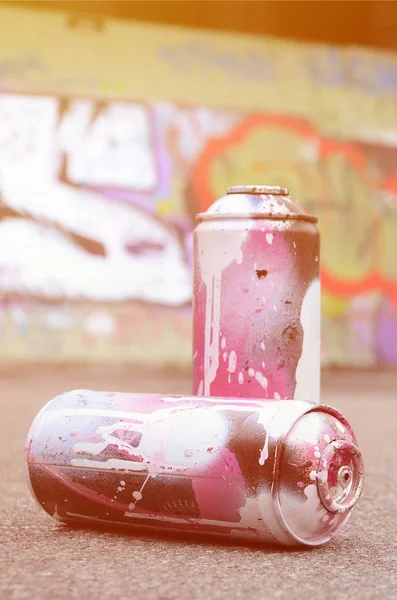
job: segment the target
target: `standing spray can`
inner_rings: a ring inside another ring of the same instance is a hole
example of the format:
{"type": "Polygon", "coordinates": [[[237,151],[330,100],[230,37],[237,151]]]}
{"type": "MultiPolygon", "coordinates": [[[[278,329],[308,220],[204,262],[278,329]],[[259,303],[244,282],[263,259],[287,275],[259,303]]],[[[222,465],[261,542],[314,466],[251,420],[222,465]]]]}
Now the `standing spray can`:
{"type": "Polygon", "coordinates": [[[194,233],[193,357],[193,393],[202,396],[222,396],[276,399],[287,398],[320,402],[320,313],[319,234],[315,217],[308,215],[283,187],[258,186],[233,186],[205,212],[197,216],[198,223],[194,233]]]}
{"type": "Polygon", "coordinates": [[[100,392],[79,390],[56,397],[38,414],[29,433],[26,446],[26,459],[31,490],[41,506],[59,522],[101,524],[190,533],[198,533],[241,538],[263,543],[321,545],[336,535],[346,522],[361,493],[363,482],[362,460],[353,431],[342,415],[332,408],[302,401],[210,398],[100,392]]]}

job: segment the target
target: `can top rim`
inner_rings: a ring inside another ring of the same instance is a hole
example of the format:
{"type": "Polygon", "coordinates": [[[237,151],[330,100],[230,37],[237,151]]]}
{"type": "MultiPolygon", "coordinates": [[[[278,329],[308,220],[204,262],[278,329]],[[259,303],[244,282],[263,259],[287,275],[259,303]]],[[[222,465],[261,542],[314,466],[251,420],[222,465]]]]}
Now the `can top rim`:
{"type": "Polygon", "coordinates": [[[196,221],[198,222],[211,220],[234,219],[254,219],[261,220],[259,219],[281,221],[302,221],[314,223],[318,223],[318,218],[308,214],[280,214],[267,212],[259,213],[227,213],[216,212],[212,213],[198,213],[196,216],[196,221]]]}
{"type": "Polygon", "coordinates": [[[242,186],[232,186],[227,188],[227,194],[244,194],[267,195],[274,195],[289,196],[289,191],[286,187],[263,185],[244,185],[242,186]]]}

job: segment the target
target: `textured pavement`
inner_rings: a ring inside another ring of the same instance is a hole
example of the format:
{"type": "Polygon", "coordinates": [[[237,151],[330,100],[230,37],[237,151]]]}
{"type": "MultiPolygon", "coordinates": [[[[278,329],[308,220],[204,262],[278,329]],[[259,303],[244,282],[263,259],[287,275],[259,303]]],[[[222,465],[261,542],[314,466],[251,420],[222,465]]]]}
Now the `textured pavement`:
{"type": "Polygon", "coordinates": [[[0,494],[2,502],[0,521],[0,600],[28,598],[32,600],[73,599],[85,600],[130,599],[144,600],[201,599],[245,599],[299,598],[303,600],[320,599],[397,599],[397,373],[326,373],[323,377],[323,402],[338,407],[352,423],[365,458],[366,480],[364,494],[349,523],[334,541],[318,549],[293,551],[191,540],[187,541],[167,536],[159,537],[73,529],[57,525],[34,502],[26,485],[23,461],[24,441],[31,422],[40,407],[58,393],[77,388],[86,388],[119,391],[155,391],[167,393],[186,393],[190,391],[189,374],[149,372],[145,370],[97,368],[30,368],[3,369],[0,373],[0,494]]]}

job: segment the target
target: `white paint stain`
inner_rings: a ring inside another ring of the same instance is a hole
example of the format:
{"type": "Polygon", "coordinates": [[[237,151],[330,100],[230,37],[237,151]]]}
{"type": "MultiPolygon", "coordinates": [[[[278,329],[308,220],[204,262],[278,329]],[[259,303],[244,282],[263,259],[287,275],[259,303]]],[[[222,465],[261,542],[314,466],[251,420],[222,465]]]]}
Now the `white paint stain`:
{"type": "Polygon", "coordinates": [[[281,397],[279,393],[278,392],[274,392],[274,399],[279,400],[281,399],[281,397]]]}
{"type": "Polygon", "coordinates": [[[292,505],[288,502],[288,497],[286,492],[281,494],[281,499],[284,516],[289,524],[294,527],[295,533],[302,536],[307,539],[311,537],[317,537],[319,534],[324,536],[324,532],[322,523],[322,519],[328,514],[327,510],[323,507],[319,499],[317,491],[317,485],[314,483],[304,487],[303,493],[306,498],[306,502],[292,505]]]}
{"type": "Polygon", "coordinates": [[[267,243],[271,245],[273,241],[273,233],[269,232],[267,233],[266,234],[266,239],[267,243]]]}
{"type": "Polygon", "coordinates": [[[226,345],[226,339],[223,335],[221,343],[221,348],[224,349],[225,349],[226,345]]]}
{"type": "Polygon", "coordinates": [[[264,401],[260,413],[258,420],[258,424],[262,424],[265,431],[265,439],[264,446],[260,455],[261,466],[267,460],[268,452],[269,438],[273,438],[277,439],[286,434],[289,428],[289,424],[295,415],[298,424],[301,420],[299,418],[306,409],[307,407],[307,403],[297,401],[293,403],[293,406],[288,405],[288,409],[286,407],[283,403],[271,403],[264,401]],[[288,418],[285,413],[288,410],[288,418]]]}
{"type": "Polygon", "coordinates": [[[116,329],[116,325],[115,321],[113,317],[109,312],[105,311],[92,311],[85,320],[83,326],[86,331],[93,336],[98,337],[110,337],[115,334],[116,329]]]}
{"type": "Polygon", "coordinates": [[[265,345],[263,341],[261,343],[261,349],[264,350],[265,350],[265,345]]]}
{"type": "Polygon", "coordinates": [[[294,398],[306,401],[320,403],[320,328],[321,306],[321,290],[319,280],[314,280],[306,292],[302,305],[300,319],[303,331],[303,336],[302,351],[296,371],[296,384],[294,398]]]}
{"type": "Polygon", "coordinates": [[[240,371],[238,375],[238,380],[239,384],[243,384],[244,381],[244,377],[242,372],[240,371]]]}
{"type": "Polygon", "coordinates": [[[252,377],[254,376],[255,372],[253,368],[249,368],[248,373],[249,376],[252,377]]]}

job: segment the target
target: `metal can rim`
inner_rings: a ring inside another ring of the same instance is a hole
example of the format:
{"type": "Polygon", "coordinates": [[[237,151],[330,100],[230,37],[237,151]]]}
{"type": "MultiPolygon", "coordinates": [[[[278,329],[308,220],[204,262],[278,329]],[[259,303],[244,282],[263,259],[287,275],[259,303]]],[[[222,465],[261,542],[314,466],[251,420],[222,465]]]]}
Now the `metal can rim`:
{"type": "MultiPolygon", "coordinates": [[[[312,540],[303,538],[294,532],[288,523],[282,511],[279,494],[280,459],[283,447],[289,434],[297,421],[305,415],[314,412],[325,412],[337,418],[349,431],[352,436],[354,443],[357,444],[357,439],[353,430],[350,424],[344,416],[338,410],[331,406],[323,404],[319,404],[309,408],[302,413],[294,422],[285,434],[277,441],[276,450],[276,457],[274,462],[271,489],[271,493],[276,516],[284,530],[294,542],[305,546],[318,547],[329,541],[337,535],[344,526],[350,517],[352,508],[347,512],[344,513],[344,517],[336,528],[331,532],[323,537],[312,540]]],[[[362,482],[361,489],[359,496],[361,495],[364,481],[364,477],[362,473],[362,482]]]]}
{"type": "Polygon", "coordinates": [[[227,188],[227,194],[243,194],[266,195],[275,195],[288,196],[290,191],[287,188],[279,186],[263,185],[264,184],[254,185],[245,185],[231,186],[227,188]]]}
{"type": "Polygon", "coordinates": [[[265,220],[286,221],[291,220],[309,222],[316,224],[318,222],[318,218],[312,215],[300,214],[293,214],[257,213],[198,213],[196,217],[197,222],[213,220],[232,219],[250,219],[265,220]]]}

